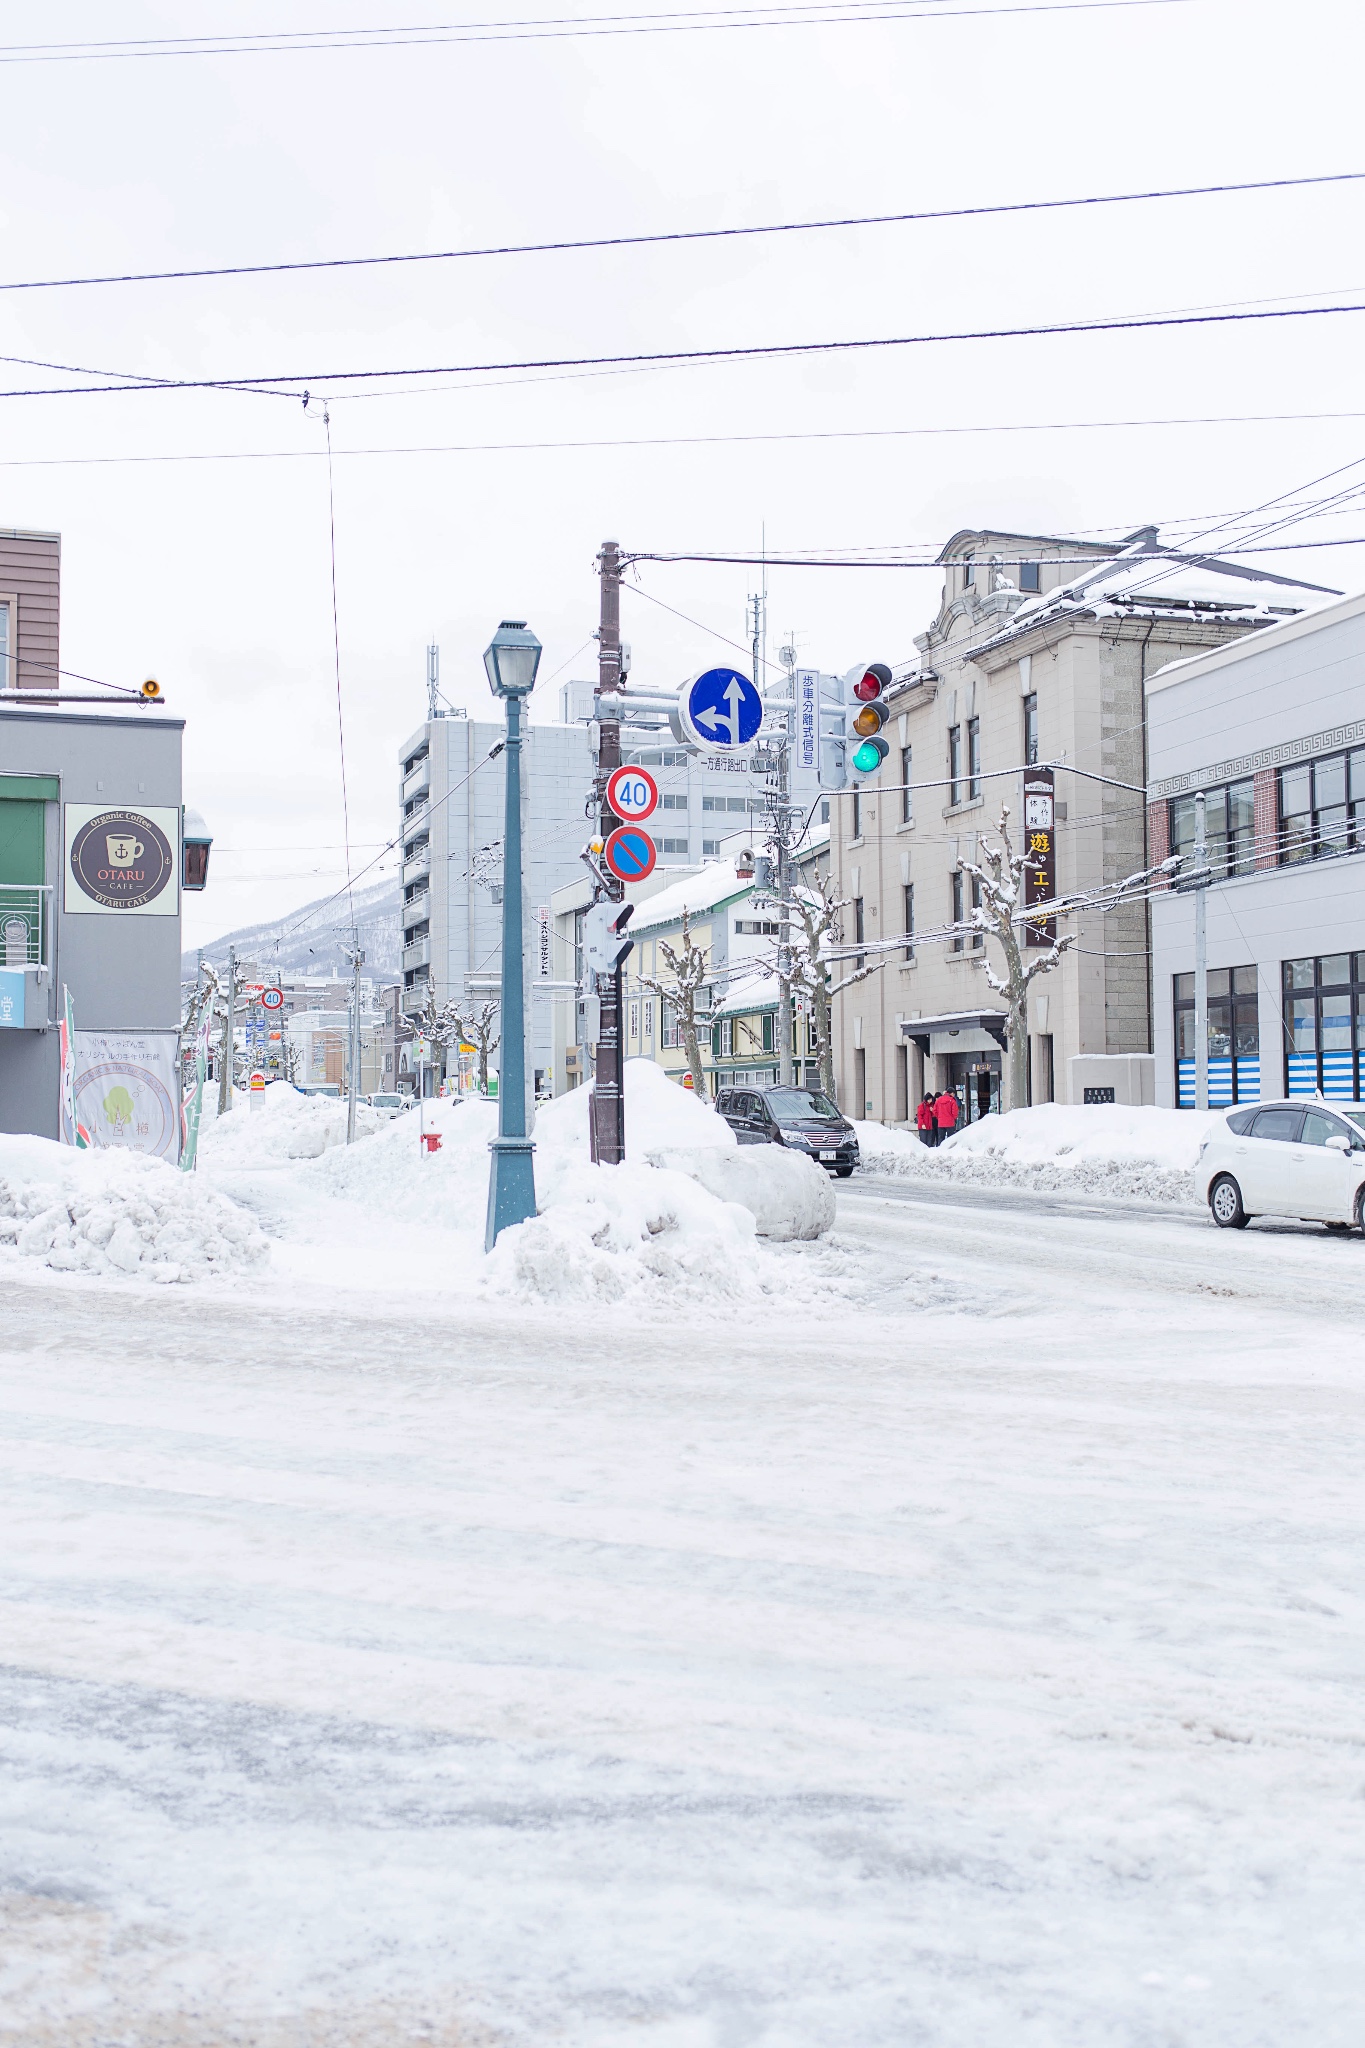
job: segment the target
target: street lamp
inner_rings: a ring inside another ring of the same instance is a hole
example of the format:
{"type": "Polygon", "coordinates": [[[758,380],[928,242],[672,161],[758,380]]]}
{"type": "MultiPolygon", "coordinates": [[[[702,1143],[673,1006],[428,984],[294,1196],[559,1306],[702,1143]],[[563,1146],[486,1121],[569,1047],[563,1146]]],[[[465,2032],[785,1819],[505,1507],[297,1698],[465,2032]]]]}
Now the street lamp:
{"type": "Polygon", "coordinates": [[[501,1066],[498,1091],[499,1135],[492,1143],[485,1249],[491,1251],[501,1231],[536,1215],[532,1141],[527,1133],[521,794],[522,705],[533,688],[542,648],[523,621],[503,620],[484,654],[484,662],[492,692],[503,699],[506,714],[501,1005],[501,1066]]]}

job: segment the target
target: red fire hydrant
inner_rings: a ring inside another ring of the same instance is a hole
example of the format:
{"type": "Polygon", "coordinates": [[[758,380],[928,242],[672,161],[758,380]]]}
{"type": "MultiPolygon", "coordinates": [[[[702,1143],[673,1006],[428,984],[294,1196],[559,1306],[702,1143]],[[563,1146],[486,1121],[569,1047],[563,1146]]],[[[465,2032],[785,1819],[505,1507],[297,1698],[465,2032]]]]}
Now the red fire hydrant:
{"type": "Polygon", "coordinates": [[[428,1132],[422,1134],[422,1142],[426,1152],[432,1154],[440,1150],[442,1143],[442,1134],[438,1132],[428,1132]]]}

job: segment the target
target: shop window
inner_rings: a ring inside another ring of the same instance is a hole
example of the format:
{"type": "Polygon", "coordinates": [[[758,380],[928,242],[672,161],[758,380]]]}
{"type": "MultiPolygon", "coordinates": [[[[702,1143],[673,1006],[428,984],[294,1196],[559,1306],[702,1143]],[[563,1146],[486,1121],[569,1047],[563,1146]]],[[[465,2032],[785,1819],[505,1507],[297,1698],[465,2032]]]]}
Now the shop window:
{"type": "Polygon", "coordinates": [[[1365,1076],[1365,954],[1341,954],[1286,962],[1284,966],[1284,1010],[1287,1051],[1287,1093],[1293,1097],[1314,1095],[1319,1091],[1330,1100],[1358,1101],[1360,1085],[1365,1076]]]}
{"type": "MultiPolygon", "coordinates": [[[[1205,837],[1208,863],[1215,880],[1253,871],[1255,864],[1255,839],[1253,781],[1249,779],[1237,783],[1216,787],[1206,792],[1205,837]]],[[[1187,865],[1192,865],[1196,825],[1194,795],[1187,795],[1171,800],[1169,808],[1170,850],[1183,856],[1187,865]]]]}
{"type": "Polygon", "coordinates": [[[1280,770],[1278,776],[1279,811],[1278,830],[1279,860],[1286,865],[1365,848],[1365,748],[1280,770]]]}
{"type": "MultiPolygon", "coordinates": [[[[1217,1107],[1261,1098],[1257,969],[1253,966],[1208,970],[1208,1062],[1210,1107],[1217,1107]]],[[[1177,1101],[1179,1107],[1196,1106],[1196,1051],[1194,973],[1174,976],[1174,995],[1177,1101]]]]}

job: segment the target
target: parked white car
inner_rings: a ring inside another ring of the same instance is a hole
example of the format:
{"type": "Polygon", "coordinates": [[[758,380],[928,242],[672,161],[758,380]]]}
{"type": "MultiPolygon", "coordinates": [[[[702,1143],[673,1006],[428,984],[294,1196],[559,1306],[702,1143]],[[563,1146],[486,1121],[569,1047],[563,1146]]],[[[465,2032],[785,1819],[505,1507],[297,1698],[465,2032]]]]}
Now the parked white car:
{"type": "Polygon", "coordinates": [[[1201,1148],[1195,1176],[1216,1223],[1223,1228],[1243,1228],[1251,1218],[1272,1216],[1321,1221],[1334,1230],[1365,1229],[1365,1104],[1328,1104],[1316,1101],[1260,1103],[1232,1110],[1210,1131],[1201,1148]]]}

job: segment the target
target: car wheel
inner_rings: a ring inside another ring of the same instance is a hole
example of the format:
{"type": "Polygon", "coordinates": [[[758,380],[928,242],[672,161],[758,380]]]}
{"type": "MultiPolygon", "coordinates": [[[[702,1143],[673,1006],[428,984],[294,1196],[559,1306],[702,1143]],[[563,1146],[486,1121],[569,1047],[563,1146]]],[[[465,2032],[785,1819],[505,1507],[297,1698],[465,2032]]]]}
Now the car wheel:
{"type": "Polygon", "coordinates": [[[1363,1184],[1357,1194],[1354,1208],[1355,1228],[1365,1234],[1365,1184],[1363,1184]]]}
{"type": "Polygon", "coordinates": [[[1349,1234],[1352,1228],[1350,1224],[1338,1221],[1330,1221],[1325,1224],[1326,1231],[1335,1234],[1349,1234]]]}
{"type": "Polygon", "coordinates": [[[852,1166],[836,1166],[835,1171],[836,1177],[841,1179],[851,1177],[854,1170],[852,1166]]]}
{"type": "Polygon", "coordinates": [[[1250,1219],[1244,1209],[1240,1188],[1236,1181],[1229,1175],[1218,1175],[1209,1191],[1209,1206],[1215,1222],[1221,1228],[1244,1228],[1250,1219]]]}

